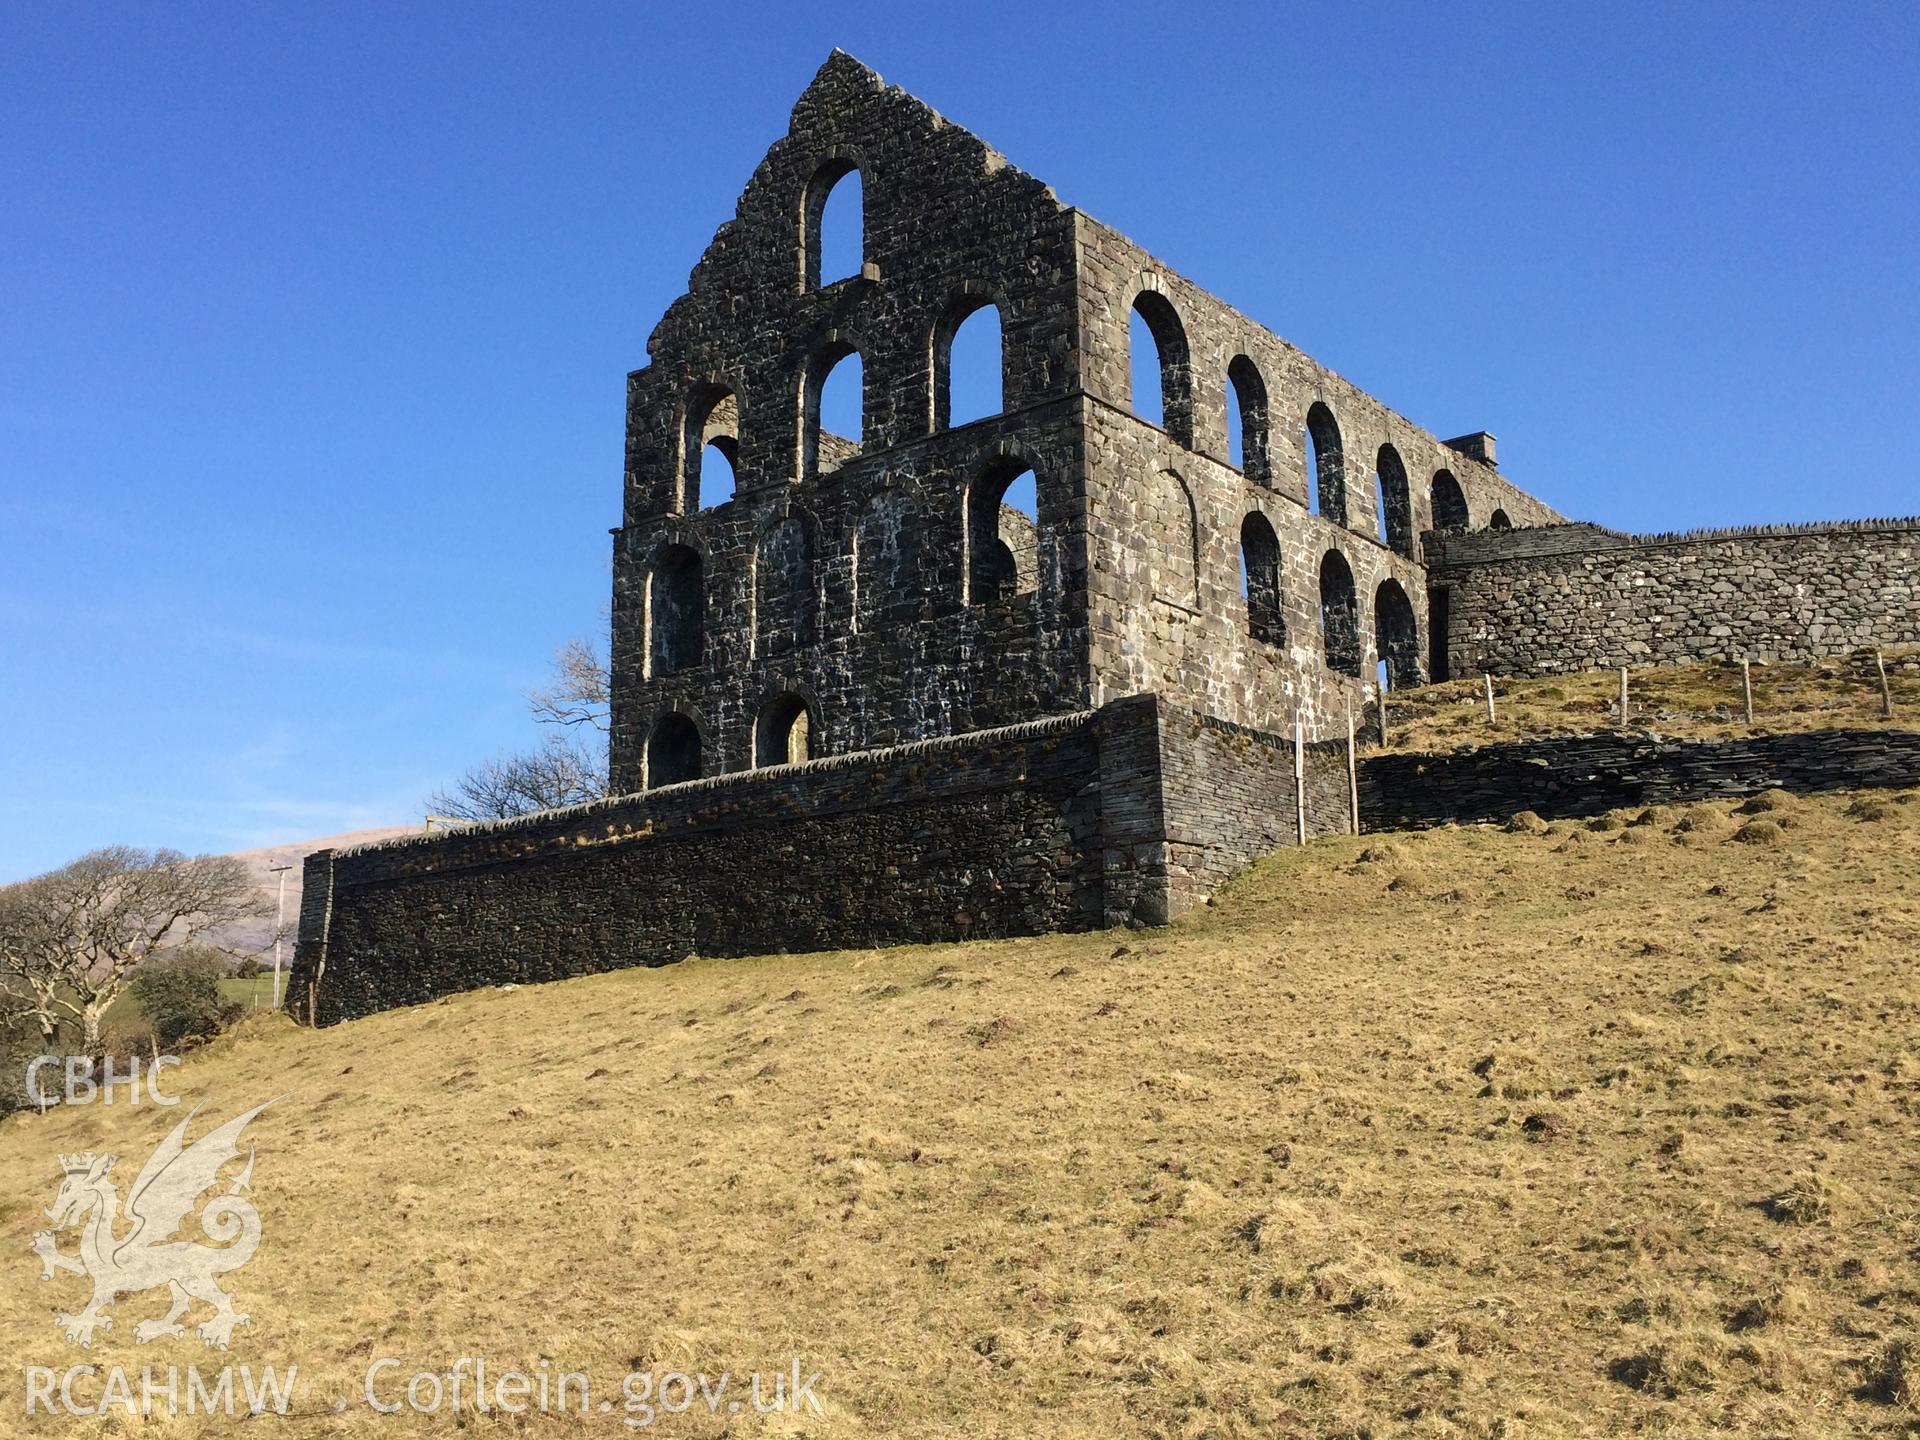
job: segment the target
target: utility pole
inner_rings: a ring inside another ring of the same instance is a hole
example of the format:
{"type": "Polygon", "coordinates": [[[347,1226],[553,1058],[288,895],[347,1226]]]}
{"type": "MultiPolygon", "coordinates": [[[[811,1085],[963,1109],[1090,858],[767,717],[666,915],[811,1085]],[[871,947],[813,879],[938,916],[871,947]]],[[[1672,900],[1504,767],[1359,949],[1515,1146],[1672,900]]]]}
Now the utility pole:
{"type": "Polygon", "coordinates": [[[274,945],[273,1000],[272,1008],[278,1011],[281,1001],[282,949],[282,937],[284,924],[285,876],[293,866],[289,864],[270,868],[270,872],[279,875],[274,945]]]}

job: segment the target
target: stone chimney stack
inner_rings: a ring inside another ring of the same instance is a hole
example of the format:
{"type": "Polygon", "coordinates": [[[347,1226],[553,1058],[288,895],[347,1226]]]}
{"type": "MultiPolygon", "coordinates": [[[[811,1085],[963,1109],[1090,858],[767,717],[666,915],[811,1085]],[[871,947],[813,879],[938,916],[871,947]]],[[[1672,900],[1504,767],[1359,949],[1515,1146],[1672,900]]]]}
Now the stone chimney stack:
{"type": "Polygon", "coordinates": [[[1489,432],[1479,431],[1444,441],[1448,447],[1481,461],[1491,467],[1497,468],[1496,451],[1496,437],[1489,432]]]}

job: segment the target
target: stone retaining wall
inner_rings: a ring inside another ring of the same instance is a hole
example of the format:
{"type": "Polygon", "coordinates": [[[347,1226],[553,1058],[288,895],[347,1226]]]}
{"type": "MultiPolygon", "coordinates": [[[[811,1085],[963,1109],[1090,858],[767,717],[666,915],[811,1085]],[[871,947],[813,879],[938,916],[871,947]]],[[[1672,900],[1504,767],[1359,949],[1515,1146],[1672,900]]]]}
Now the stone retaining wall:
{"type": "MultiPolygon", "coordinates": [[[[1088,712],[864,753],[695,781],[526,818],[308,857],[292,988],[294,1011],[327,1023],[482,985],[531,982],[684,958],[938,942],[1163,922],[1203,899],[1234,870],[1295,836],[1290,741],[1172,709],[1143,695],[1088,712]]],[[[1314,834],[1347,828],[1346,762],[1334,746],[1308,749],[1308,804],[1314,834]]]]}
{"type": "Polygon", "coordinates": [[[1420,829],[1445,824],[1497,822],[1528,809],[1548,818],[1585,816],[1625,807],[1738,796],[1775,788],[1804,793],[1853,788],[1920,786],[1920,731],[1842,730],[1715,741],[1665,740],[1649,735],[1588,735],[1493,746],[1447,754],[1376,754],[1358,762],[1364,830],[1420,829]]]}

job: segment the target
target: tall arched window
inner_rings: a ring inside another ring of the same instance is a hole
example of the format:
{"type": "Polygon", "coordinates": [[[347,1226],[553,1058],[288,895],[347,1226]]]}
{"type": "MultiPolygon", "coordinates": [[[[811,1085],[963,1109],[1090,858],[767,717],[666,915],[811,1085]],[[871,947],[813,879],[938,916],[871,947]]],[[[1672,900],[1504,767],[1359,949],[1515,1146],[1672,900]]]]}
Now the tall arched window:
{"type": "Polygon", "coordinates": [[[1037,591],[1038,578],[1037,482],[1031,468],[1018,460],[995,461],[972,485],[968,497],[968,598],[973,604],[989,605],[1037,591]]]}
{"type": "Polygon", "coordinates": [[[1157,291],[1144,290],[1134,300],[1129,334],[1131,389],[1131,407],[1137,416],[1161,427],[1181,445],[1192,446],[1192,397],[1189,353],[1184,328],[1171,302],[1157,291]]]}
{"type": "Polygon", "coordinates": [[[810,289],[861,274],[864,260],[864,193],[861,173],[853,161],[842,158],[829,161],[816,171],[807,188],[803,216],[805,244],[805,282],[810,289]]]}
{"type": "Polygon", "coordinates": [[[1433,476],[1431,487],[1431,503],[1434,528],[1439,531],[1463,530],[1469,527],[1470,521],[1468,505],[1464,492],[1457,479],[1449,470],[1441,469],[1433,476]]]}
{"type": "Polygon", "coordinates": [[[798,695],[787,693],[773,697],[762,709],[755,726],[754,747],[754,763],[756,768],[801,762],[811,758],[812,748],[810,715],[806,702],[798,695]]]}
{"type": "Polygon", "coordinates": [[[708,509],[732,499],[736,491],[739,423],[739,405],[734,393],[720,386],[703,386],[696,389],[688,401],[684,442],[686,506],[693,509],[708,509]]]}
{"type": "Polygon", "coordinates": [[[691,717],[678,713],[670,713],[661,717],[649,737],[646,753],[646,788],[656,788],[700,778],[702,769],[702,740],[698,729],[691,717]]]}
{"type": "Polygon", "coordinates": [[[1348,524],[1348,512],[1342,439],[1333,412],[1322,402],[1315,402],[1307,412],[1305,432],[1305,450],[1307,461],[1307,473],[1313,512],[1337,525],[1344,526],[1348,524]]]}
{"type": "Polygon", "coordinates": [[[1239,355],[1229,364],[1228,375],[1231,398],[1228,413],[1231,462],[1250,480],[1263,485],[1269,484],[1271,479],[1268,399],[1263,379],[1258,369],[1246,355],[1239,355]]]}
{"type": "Polygon", "coordinates": [[[1248,514],[1243,521],[1241,533],[1242,592],[1246,601],[1250,634],[1256,639],[1277,646],[1286,645],[1286,631],[1281,601],[1279,544],[1271,523],[1258,511],[1248,514]]]}
{"type": "Polygon", "coordinates": [[[662,549],[650,575],[648,592],[651,675],[664,675],[699,665],[703,657],[704,625],[703,563],[700,554],[684,544],[669,544],[662,549]]]}
{"type": "Polygon", "coordinates": [[[1325,663],[1333,670],[1356,677],[1362,674],[1363,658],[1355,582],[1350,566],[1340,551],[1330,550],[1324,555],[1320,569],[1320,613],[1325,663]]]}
{"type": "Polygon", "coordinates": [[[865,436],[864,374],[860,353],[845,341],[833,340],[816,351],[807,368],[803,392],[801,473],[809,476],[829,473],[860,452],[865,436]]]}
{"type": "Polygon", "coordinates": [[[1414,552],[1414,520],[1408,475],[1395,447],[1384,443],[1377,453],[1376,470],[1380,536],[1384,543],[1401,555],[1412,559],[1414,552]]]}
{"type": "Polygon", "coordinates": [[[1419,643],[1416,618],[1410,599],[1398,581],[1388,578],[1378,586],[1374,598],[1376,648],[1385,688],[1395,691],[1416,686],[1420,683],[1419,666],[1419,643]]]}
{"type": "Polygon", "coordinates": [[[1003,413],[1004,405],[1004,361],[1001,313],[996,303],[969,296],[949,311],[935,332],[933,356],[934,396],[933,428],[937,431],[1003,413]]]}

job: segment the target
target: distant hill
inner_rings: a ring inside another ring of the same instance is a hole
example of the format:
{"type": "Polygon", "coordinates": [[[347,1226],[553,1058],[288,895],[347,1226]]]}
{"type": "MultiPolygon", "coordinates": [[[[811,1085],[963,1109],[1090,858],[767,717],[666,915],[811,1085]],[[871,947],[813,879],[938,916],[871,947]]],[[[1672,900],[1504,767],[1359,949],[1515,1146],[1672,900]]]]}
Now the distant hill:
{"type": "MultiPolygon", "coordinates": [[[[270,907],[275,903],[278,886],[275,866],[291,865],[286,877],[285,916],[287,948],[283,958],[291,961],[291,946],[297,932],[304,858],[317,850],[350,846],[419,833],[420,825],[370,828],[232,853],[248,867],[266,896],[270,907]]],[[[207,941],[238,955],[255,955],[270,964],[275,925],[274,913],[271,908],[265,916],[208,932],[207,941]]]]}

